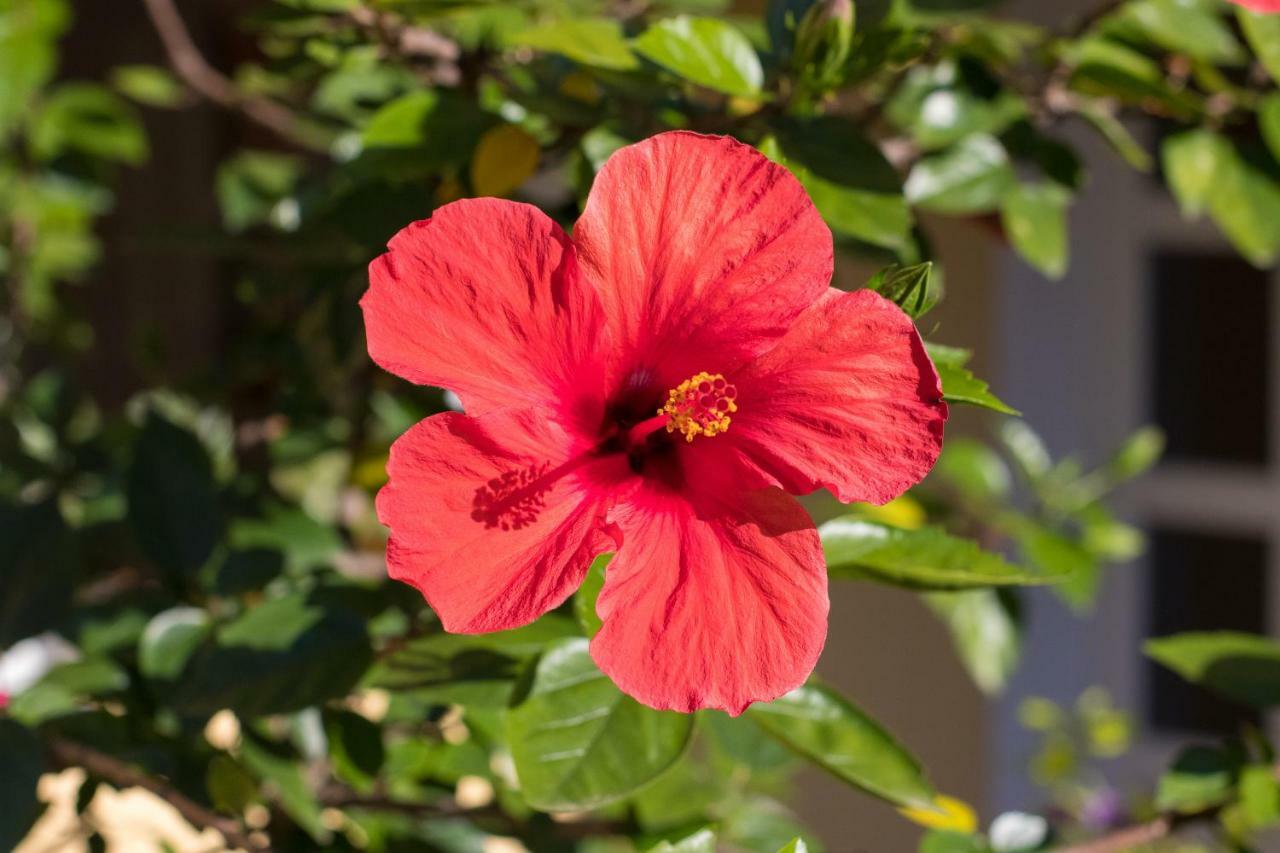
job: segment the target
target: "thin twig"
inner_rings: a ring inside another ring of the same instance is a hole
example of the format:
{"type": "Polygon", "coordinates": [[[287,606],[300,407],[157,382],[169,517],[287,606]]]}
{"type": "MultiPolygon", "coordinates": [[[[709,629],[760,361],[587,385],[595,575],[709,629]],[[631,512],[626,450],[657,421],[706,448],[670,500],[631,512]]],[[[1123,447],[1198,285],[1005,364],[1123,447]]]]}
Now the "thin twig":
{"type": "Polygon", "coordinates": [[[162,42],[171,66],[182,81],[201,96],[225,108],[236,110],[284,139],[308,148],[316,148],[315,143],[305,134],[298,118],[291,110],[268,98],[243,95],[229,78],[209,64],[197,47],[172,0],[142,0],[150,18],[162,42]]]}
{"type": "Polygon", "coordinates": [[[1162,816],[1149,822],[1125,828],[1105,837],[1064,848],[1058,853],[1121,853],[1169,837],[1175,823],[1169,816],[1162,816]]]}
{"type": "Polygon", "coordinates": [[[253,851],[261,851],[270,849],[244,831],[235,819],[222,815],[188,797],[167,781],[150,776],[119,759],[86,745],[60,738],[56,738],[46,745],[53,764],[63,768],[79,767],[119,789],[140,788],[150,792],[174,807],[184,819],[198,828],[210,828],[221,834],[230,847],[253,851]]]}

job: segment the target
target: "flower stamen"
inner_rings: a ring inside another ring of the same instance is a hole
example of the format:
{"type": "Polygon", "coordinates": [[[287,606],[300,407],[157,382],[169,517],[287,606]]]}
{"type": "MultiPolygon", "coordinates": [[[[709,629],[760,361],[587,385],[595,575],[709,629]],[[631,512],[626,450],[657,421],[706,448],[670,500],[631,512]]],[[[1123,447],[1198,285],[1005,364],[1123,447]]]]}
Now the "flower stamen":
{"type": "Polygon", "coordinates": [[[731,422],[731,415],[739,410],[736,401],[737,389],[725,379],[723,375],[700,372],[668,392],[668,399],[658,413],[667,417],[666,429],[668,433],[680,432],[687,442],[692,442],[695,436],[711,437],[727,431],[731,422]]]}

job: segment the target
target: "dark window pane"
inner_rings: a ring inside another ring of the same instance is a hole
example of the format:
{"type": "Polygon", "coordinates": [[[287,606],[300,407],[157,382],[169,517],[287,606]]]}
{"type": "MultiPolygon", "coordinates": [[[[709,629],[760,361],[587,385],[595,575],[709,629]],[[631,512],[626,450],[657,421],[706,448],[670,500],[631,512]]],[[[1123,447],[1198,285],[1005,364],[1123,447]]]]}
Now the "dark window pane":
{"type": "Polygon", "coordinates": [[[1265,465],[1268,457],[1269,337],[1270,299],[1269,274],[1255,269],[1236,256],[1162,252],[1152,259],[1151,291],[1154,323],[1153,354],[1155,420],[1168,434],[1167,458],[1265,465]]]}
{"type": "MultiPolygon", "coordinates": [[[[1159,637],[1188,631],[1227,630],[1266,634],[1266,544],[1260,540],[1173,530],[1155,530],[1151,537],[1149,636],[1159,637]]],[[[1217,733],[1234,733],[1243,721],[1257,721],[1257,714],[1195,687],[1163,667],[1148,662],[1148,719],[1156,728],[1217,733]]]]}

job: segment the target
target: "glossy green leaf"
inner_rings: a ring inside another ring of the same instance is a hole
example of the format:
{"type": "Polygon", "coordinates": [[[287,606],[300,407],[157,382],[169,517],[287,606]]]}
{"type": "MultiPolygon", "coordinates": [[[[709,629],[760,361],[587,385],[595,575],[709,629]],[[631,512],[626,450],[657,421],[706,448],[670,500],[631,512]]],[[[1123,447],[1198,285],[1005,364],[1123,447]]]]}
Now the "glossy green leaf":
{"type": "Polygon", "coordinates": [[[997,209],[1005,195],[1016,183],[1013,168],[1005,148],[994,137],[975,133],[945,151],[922,158],[912,169],[904,186],[906,197],[913,204],[939,213],[964,214],[988,212],[997,209]]]}
{"type": "Polygon", "coordinates": [[[868,282],[867,288],[877,292],[896,304],[913,319],[917,319],[929,311],[940,299],[941,289],[935,278],[932,262],[905,266],[895,265],[882,270],[868,282]]]}
{"type": "Polygon", "coordinates": [[[1209,199],[1209,211],[1214,221],[1242,255],[1257,267],[1270,267],[1280,256],[1280,170],[1274,162],[1265,162],[1260,156],[1256,161],[1233,149],[1232,155],[1222,161],[1215,175],[1215,185],[1209,199]]]}
{"type": "Polygon", "coordinates": [[[616,20],[599,18],[565,18],[535,28],[523,31],[511,37],[510,43],[561,54],[584,65],[615,70],[631,70],[639,65],[622,33],[620,25],[616,20]]]}
{"type": "Polygon", "coordinates": [[[595,558],[574,598],[573,606],[575,617],[584,634],[589,638],[594,637],[602,626],[602,621],[596,611],[596,602],[605,582],[606,569],[613,555],[605,554],[595,558]]]}
{"type": "Polygon", "coordinates": [[[1056,184],[1018,184],[1004,196],[1001,209],[1004,230],[1015,250],[1029,263],[1050,278],[1061,278],[1067,269],[1068,259],[1068,231],[1067,212],[1071,199],[1070,192],[1056,184]]]}
{"type": "Polygon", "coordinates": [[[1232,632],[1193,632],[1149,640],[1144,647],[1145,653],[1159,663],[1171,669],[1183,678],[1240,703],[1263,708],[1280,704],[1280,644],[1268,637],[1232,632]]]}
{"type": "Polygon", "coordinates": [[[414,639],[379,661],[366,676],[366,684],[396,691],[411,691],[419,698],[473,706],[504,707],[510,699],[526,662],[557,641],[579,635],[574,621],[555,614],[549,614],[530,625],[508,631],[477,635],[434,634],[414,639]]]}
{"type": "Polygon", "coordinates": [[[14,721],[0,717],[0,756],[3,756],[4,772],[0,774],[0,849],[16,850],[42,811],[42,805],[35,795],[39,778],[45,771],[41,745],[35,733],[14,721]]]}
{"type": "Polygon", "coordinates": [[[901,250],[908,245],[912,224],[911,214],[903,195],[900,178],[877,147],[864,138],[856,125],[834,116],[809,119],[785,119],[774,122],[775,135],[761,144],[761,151],[795,173],[830,227],[839,234],[888,249],[901,250]]]}
{"type": "Polygon", "coordinates": [[[712,18],[681,16],[657,21],[633,42],[634,49],[643,56],[691,82],[731,95],[750,97],[760,94],[764,74],[758,55],[748,39],[730,23],[712,18]]]}
{"type": "Polygon", "coordinates": [[[1261,62],[1276,83],[1280,83],[1280,15],[1253,12],[1240,8],[1237,12],[1238,20],[1247,40],[1261,62]]]}
{"type": "Polygon", "coordinates": [[[386,756],[381,726],[353,712],[344,710],[326,710],[324,717],[326,739],[329,746],[329,756],[333,763],[335,774],[358,790],[371,790],[385,762],[386,756]]]}
{"type": "Polygon", "coordinates": [[[1066,51],[1066,57],[1075,67],[1071,80],[1071,87],[1085,94],[1118,100],[1139,106],[1145,102],[1158,102],[1165,111],[1186,119],[1193,117],[1200,107],[1198,98],[1185,89],[1173,89],[1167,81],[1159,62],[1136,49],[1117,41],[1093,35],[1071,45],[1066,51]]]}
{"type": "Polygon", "coordinates": [[[975,405],[1006,414],[1016,415],[1020,413],[992,394],[987,383],[975,377],[965,366],[972,355],[968,350],[931,343],[927,343],[926,348],[940,377],[945,401],[975,405]]]}
{"type": "Polygon", "coordinates": [[[1015,671],[1021,655],[1022,632],[1015,599],[996,590],[974,590],[956,593],[933,593],[925,596],[925,601],[948,628],[957,654],[976,685],[986,694],[999,694],[1015,671]]]}
{"type": "Polygon", "coordinates": [[[783,847],[778,850],[778,853],[808,853],[809,848],[803,838],[797,837],[783,847]]]}
{"type": "Polygon", "coordinates": [[[552,645],[539,660],[529,694],[507,713],[506,733],[524,797],[535,808],[551,811],[595,808],[625,797],[653,781],[679,759],[687,746],[693,727],[693,716],[653,710],[622,694],[591,660],[586,639],[569,639],[552,645]]]}
{"type": "Polygon", "coordinates": [[[853,516],[844,516],[824,523],[819,529],[829,573],[833,578],[874,580],[917,589],[952,590],[980,587],[1019,585],[1038,585],[1062,580],[1060,576],[1036,573],[1009,563],[997,554],[985,551],[973,540],[952,536],[937,528],[901,529],[853,516]]]}
{"type": "Polygon", "coordinates": [[[787,746],[843,781],[899,806],[927,806],[932,803],[934,792],[917,760],[900,745],[877,723],[829,687],[809,683],[772,702],[752,705],[747,712],[754,721],[787,746]]]}
{"type": "Polygon", "coordinates": [[[221,532],[221,514],[209,456],[196,437],[152,411],[136,441],[128,476],[129,518],[140,546],[150,560],[176,577],[193,576],[210,556],[221,532]]]}
{"type": "Polygon", "coordinates": [[[151,619],[139,642],[138,651],[138,666],[143,675],[150,679],[171,680],[180,675],[190,657],[212,629],[209,613],[199,607],[179,606],[161,612],[151,619]]]}
{"type": "Polygon", "coordinates": [[[346,694],[363,675],[373,656],[361,615],[295,594],[264,602],[218,629],[213,639],[194,654],[166,700],[187,713],[211,713],[226,707],[248,717],[299,710],[346,694]]]}
{"type": "Polygon", "coordinates": [[[1194,746],[1186,749],[1179,754],[1171,768],[1158,781],[1156,793],[1156,807],[1161,810],[1191,814],[1226,802],[1232,794],[1239,768],[1237,759],[1219,748],[1194,746]]]}

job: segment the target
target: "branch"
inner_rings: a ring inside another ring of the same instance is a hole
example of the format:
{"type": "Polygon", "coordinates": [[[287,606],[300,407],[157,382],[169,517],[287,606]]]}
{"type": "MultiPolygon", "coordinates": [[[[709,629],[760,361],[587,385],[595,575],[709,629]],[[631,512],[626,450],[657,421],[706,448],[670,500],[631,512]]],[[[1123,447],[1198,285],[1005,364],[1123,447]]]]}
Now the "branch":
{"type": "Polygon", "coordinates": [[[1174,820],[1168,816],[1162,816],[1147,823],[1125,828],[1105,837],[1064,848],[1058,853],[1121,853],[1169,837],[1174,827],[1174,820]]]}
{"type": "Polygon", "coordinates": [[[286,140],[310,148],[316,148],[315,143],[304,131],[298,118],[291,110],[267,98],[242,95],[229,78],[210,65],[198,49],[172,0],[142,0],[155,29],[161,40],[170,64],[179,78],[193,90],[205,98],[223,107],[240,111],[247,117],[286,140]]]}
{"type": "Polygon", "coordinates": [[[62,768],[79,767],[119,789],[140,788],[150,792],[174,807],[184,819],[196,827],[213,829],[224,837],[229,847],[253,851],[270,849],[246,833],[235,819],[220,814],[188,797],[166,781],[147,775],[119,759],[88,746],[57,737],[46,747],[55,766],[62,768]]]}

